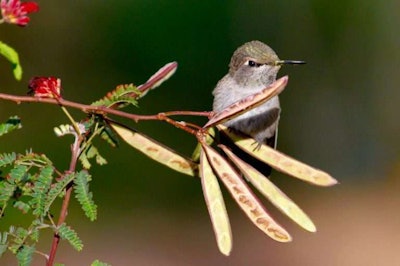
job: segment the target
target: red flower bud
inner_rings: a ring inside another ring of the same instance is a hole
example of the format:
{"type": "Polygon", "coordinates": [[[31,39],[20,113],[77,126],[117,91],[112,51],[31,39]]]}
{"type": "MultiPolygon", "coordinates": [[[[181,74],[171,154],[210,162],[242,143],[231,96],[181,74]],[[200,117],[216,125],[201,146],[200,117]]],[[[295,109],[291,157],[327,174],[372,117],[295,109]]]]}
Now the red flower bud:
{"type": "Polygon", "coordinates": [[[20,26],[26,26],[30,20],[31,19],[27,16],[29,13],[36,12],[39,10],[39,5],[35,2],[26,2],[22,3],[18,0],[1,0],[0,5],[2,16],[2,21],[12,24],[16,24],[20,26]]]}
{"type": "Polygon", "coordinates": [[[51,98],[60,99],[61,97],[61,81],[59,78],[53,77],[35,77],[30,80],[29,85],[29,90],[28,94],[32,95],[36,97],[45,98],[51,98]]]}

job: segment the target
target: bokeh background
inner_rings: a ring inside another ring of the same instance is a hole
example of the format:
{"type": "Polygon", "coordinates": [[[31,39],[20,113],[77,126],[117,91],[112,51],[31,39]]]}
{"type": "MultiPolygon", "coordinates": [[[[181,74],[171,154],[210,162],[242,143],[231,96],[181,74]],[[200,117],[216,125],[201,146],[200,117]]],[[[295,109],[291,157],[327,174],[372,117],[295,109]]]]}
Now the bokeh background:
{"type": "MultiPolygon", "coordinates": [[[[78,253],[63,241],[56,260],[71,265],[88,265],[96,258],[115,265],[400,265],[400,168],[399,135],[400,69],[399,1],[344,0],[334,1],[301,0],[296,1],[135,1],[38,1],[42,10],[33,16],[30,25],[24,29],[11,25],[1,25],[0,39],[18,49],[24,69],[23,81],[13,80],[8,63],[0,59],[0,86],[2,92],[24,95],[31,76],[56,76],[62,79],[64,98],[89,104],[119,84],[130,83],[141,84],[160,67],[171,60],[179,63],[178,71],[167,83],[141,100],[139,109],[131,108],[132,113],[151,114],[171,110],[210,110],[212,103],[211,92],[217,82],[228,70],[229,59],[236,48],[245,42],[257,39],[269,44],[282,59],[307,60],[307,66],[284,66],[280,73],[290,75],[289,85],[280,97],[283,110],[280,124],[278,149],[302,161],[331,173],[342,184],[329,188],[314,187],[274,171],[272,180],[309,214],[318,227],[318,232],[314,234],[303,231],[265,202],[273,216],[290,231],[295,241],[288,244],[276,243],[255,228],[226,193],[226,201],[233,229],[234,247],[230,257],[225,257],[218,252],[202,193],[199,180],[178,174],[152,161],[123,143],[117,150],[102,144],[97,145],[110,164],[93,167],[91,188],[99,208],[98,220],[92,223],[85,218],[76,203],[72,204],[67,220],[79,233],[85,244],[83,252],[78,253]]],[[[0,101],[0,120],[17,113],[23,120],[23,129],[0,138],[0,152],[33,150],[48,155],[61,170],[68,167],[70,138],[58,138],[53,134],[52,127],[68,122],[58,107],[38,104],[17,104],[0,101]]],[[[143,122],[131,125],[183,153],[190,154],[195,145],[193,137],[161,122],[143,122]]],[[[0,265],[16,265],[11,256],[0,259],[0,265]]],[[[44,240],[39,247],[45,252],[50,248],[50,242],[44,240]]],[[[0,230],[6,230],[7,222],[0,221],[0,230]]],[[[33,265],[44,265],[39,255],[33,265]]],[[[80,112],[72,111],[77,119],[84,117],[80,112]]],[[[202,124],[204,119],[184,118],[202,124]]]]}

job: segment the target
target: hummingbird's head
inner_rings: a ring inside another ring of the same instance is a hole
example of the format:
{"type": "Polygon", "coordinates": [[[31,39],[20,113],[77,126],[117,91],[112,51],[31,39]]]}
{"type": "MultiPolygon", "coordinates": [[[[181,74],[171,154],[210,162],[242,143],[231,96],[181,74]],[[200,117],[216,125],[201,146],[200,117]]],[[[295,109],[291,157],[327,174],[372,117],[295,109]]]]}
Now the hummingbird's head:
{"type": "Polygon", "coordinates": [[[257,86],[262,85],[267,86],[276,80],[276,76],[282,64],[303,64],[305,61],[300,61],[280,60],[275,52],[267,45],[259,41],[252,41],[246,43],[238,48],[234,53],[231,59],[229,74],[240,84],[244,86],[250,86],[254,85],[257,86]]]}

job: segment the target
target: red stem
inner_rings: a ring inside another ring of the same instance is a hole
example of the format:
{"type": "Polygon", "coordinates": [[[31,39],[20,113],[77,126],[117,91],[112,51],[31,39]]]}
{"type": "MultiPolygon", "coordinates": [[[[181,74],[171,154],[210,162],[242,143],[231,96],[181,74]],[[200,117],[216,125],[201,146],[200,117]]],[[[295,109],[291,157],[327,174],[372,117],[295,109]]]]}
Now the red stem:
{"type": "MultiPolygon", "coordinates": [[[[68,212],[68,208],[71,196],[72,190],[73,190],[72,181],[71,183],[67,185],[65,197],[64,197],[59,217],[57,224],[57,227],[64,223],[66,219],[68,212]]],[[[60,240],[60,237],[58,233],[54,233],[54,234],[52,243],[48,260],[47,261],[46,266],[53,266],[54,264],[55,257],[60,240]]],[[[69,169],[67,173],[72,173],[76,170],[76,165],[80,151],[79,147],[80,145],[80,141],[76,141],[73,146],[72,148],[72,152],[70,165],[69,169]]]]}
{"type": "MultiPolygon", "coordinates": [[[[15,102],[19,104],[23,102],[35,102],[52,104],[64,106],[82,110],[84,112],[89,113],[106,114],[110,114],[118,116],[127,118],[133,120],[137,122],[141,120],[159,120],[159,114],[151,115],[142,115],[132,114],[110,108],[99,106],[88,105],[74,102],[62,99],[42,98],[27,96],[19,96],[0,93],[0,99],[8,100],[15,102]]],[[[213,112],[179,111],[170,111],[168,112],[163,112],[164,116],[184,115],[193,116],[204,116],[209,117],[213,112]]]]}

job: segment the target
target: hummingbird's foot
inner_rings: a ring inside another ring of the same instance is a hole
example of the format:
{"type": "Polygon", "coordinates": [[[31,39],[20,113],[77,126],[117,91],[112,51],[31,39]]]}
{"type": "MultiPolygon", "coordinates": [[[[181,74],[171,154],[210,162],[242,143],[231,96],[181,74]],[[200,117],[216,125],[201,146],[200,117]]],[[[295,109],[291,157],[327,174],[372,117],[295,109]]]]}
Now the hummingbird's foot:
{"type": "Polygon", "coordinates": [[[253,150],[253,151],[257,151],[260,150],[260,149],[262,145],[263,144],[255,140],[252,144],[253,146],[256,145],[254,149],[253,150]]]}

